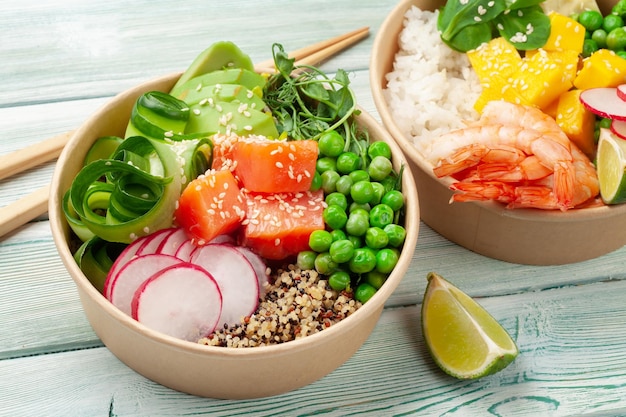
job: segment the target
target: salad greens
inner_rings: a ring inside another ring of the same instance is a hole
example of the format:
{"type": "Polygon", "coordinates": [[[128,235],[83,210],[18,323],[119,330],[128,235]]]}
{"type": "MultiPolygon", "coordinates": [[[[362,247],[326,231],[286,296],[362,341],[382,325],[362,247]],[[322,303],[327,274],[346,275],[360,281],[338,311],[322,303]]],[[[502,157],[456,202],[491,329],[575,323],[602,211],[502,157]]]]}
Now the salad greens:
{"type": "Polygon", "coordinates": [[[550,34],[550,21],[539,4],[545,0],[449,0],[440,12],[437,24],[442,40],[453,49],[463,53],[476,48],[481,44],[487,42],[498,34],[508,40],[519,50],[527,50],[539,48],[545,44],[550,34]]]}

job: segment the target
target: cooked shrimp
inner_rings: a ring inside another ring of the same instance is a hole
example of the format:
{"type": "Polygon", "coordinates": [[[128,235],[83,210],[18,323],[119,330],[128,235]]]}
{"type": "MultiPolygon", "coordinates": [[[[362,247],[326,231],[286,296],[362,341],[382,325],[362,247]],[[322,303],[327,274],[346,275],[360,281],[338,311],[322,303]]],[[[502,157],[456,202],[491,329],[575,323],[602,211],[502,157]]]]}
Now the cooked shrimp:
{"type": "Polygon", "coordinates": [[[498,181],[491,181],[473,182],[459,181],[451,185],[450,189],[461,192],[452,196],[450,202],[483,201],[491,200],[509,204],[515,199],[515,186],[513,185],[498,181]]]}
{"type": "Polygon", "coordinates": [[[460,148],[451,155],[440,161],[438,165],[434,168],[434,172],[437,177],[442,177],[455,174],[480,163],[509,165],[513,166],[522,162],[527,156],[520,150],[511,146],[501,145],[497,145],[489,147],[480,143],[474,143],[467,146],[460,148]]]}
{"type": "Polygon", "coordinates": [[[542,164],[536,155],[527,156],[517,164],[499,163],[488,163],[479,165],[474,173],[476,179],[493,180],[497,180],[507,182],[517,182],[538,180],[552,174],[552,170],[542,164]]]}
{"type": "MultiPolygon", "coordinates": [[[[447,157],[461,148],[477,143],[481,144],[487,147],[510,146],[518,149],[527,155],[535,155],[541,164],[551,170],[554,176],[554,185],[553,189],[560,206],[564,208],[570,208],[574,191],[575,173],[573,165],[573,158],[569,146],[563,145],[560,136],[553,132],[542,132],[521,126],[496,124],[476,125],[453,131],[441,136],[433,145],[431,157],[438,161],[435,165],[443,172],[448,169],[447,157]],[[451,146],[454,146],[453,151],[449,151],[451,146]]],[[[461,164],[463,162],[455,159],[454,164],[461,164]]]]}

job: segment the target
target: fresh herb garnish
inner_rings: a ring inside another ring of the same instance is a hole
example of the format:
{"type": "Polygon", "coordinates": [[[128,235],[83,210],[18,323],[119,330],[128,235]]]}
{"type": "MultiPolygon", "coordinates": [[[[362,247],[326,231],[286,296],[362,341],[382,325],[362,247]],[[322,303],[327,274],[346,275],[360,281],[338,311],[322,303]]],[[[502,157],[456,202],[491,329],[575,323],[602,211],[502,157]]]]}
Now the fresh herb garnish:
{"type": "Polygon", "coordinates": [[[438,28],[442,40],[453,49],[462,52],[466,52],[473,49],[490,40],[498,33],[514,45],[518,50],[526,50],[537,49],[545,44],[550,34],[550,21],[539,4],[545,0],[449,0],[440,12],[438,20],[438,28]]]}
{"type": "MultiPolygon", "coordinates": [[[[278,72],[270,77],[264,89],[264,100],[271,110],[276,121],[279,133],[284,134],[295,140],[310,139],[317,139],[325,132],[331,130],[338,130],[347,135],[351,135],[352,131],[348,123],[351,115],[358,113],[355,95],[349,87],[350,82],[347,72],[339,68],[333,79],[314,66],[302,65],[296,66],[293,59],[289,57],[281,44],[274,44],[272,50],[274,61],[278,72]]],[[[349,137],[345,138],[349,143],[349,137]]]]}

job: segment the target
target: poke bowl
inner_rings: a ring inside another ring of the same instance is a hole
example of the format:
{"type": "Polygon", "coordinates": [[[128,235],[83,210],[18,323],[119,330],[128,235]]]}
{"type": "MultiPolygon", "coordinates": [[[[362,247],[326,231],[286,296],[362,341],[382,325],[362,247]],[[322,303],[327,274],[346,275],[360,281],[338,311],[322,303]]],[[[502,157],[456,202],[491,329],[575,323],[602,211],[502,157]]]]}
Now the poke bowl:
{"type": "MultiPolygon", "coordinates": [[[[414,174],[420,196],[421,220],[447,239],[481,255],[508,262],[533,265],[558,265],[588,260],[621,248],[626,242],[626,235],[622,231],[626,224],[626,205],[604,205],[598,196],[578,207],[566,210],[551,210],[539,208],[507,208],[507,204],[491,199],[460,202],[452,199],[459,197],[451,188],[455,187],[458,179],[450,175],[437,177],[434,170],[436,163],[426,157],[420,142],[426,131],[433,132],[432,137],[442,137],[449,132],[470,126],[480,115],[474,106],[484,84],[474,81],[471,87],[465,81],[476,77],[468,61],[450,79],[447,89],[442,92],[437,88],[448,81],[442,80],[451,70],[432,71],[439,73],[428,78],[412,65],[425,60],[426,55],[441,57],[441,66],[445,62],[455,71],[456,60],[462,53],[453,50],[454,58],[448,57],[447,52],[438,52],[439,45],[449,48],[442,41],[436,27],[424,28],[424,12],[438,12],[447,2],[431,0],[402,0],[389,14],[378,31],[371,55],[370,83],[376,107],[385,126],[407,157],[414,174]],[[427,106],[441,101],[447,102],[438,107],[438,112],[430,112],[427,106]],[[418,51],[405,51],[415,44],[429,45],[418,51]],[[428,125],[434,120],[441,121],[440,127],[432,128],[428,125]],[[418,119],[422,121],[417,128],[410,123],[418,119]],[[452,122],[446,127],[449,120],[456,120],[462,124],[456,125],[452,122]],[[464,117],[472,111],[476,119],[464,117]],[[413,107],[417,101],[421,107],[413,107]],[[415,18],[417,12],[421,17],[415,18]]],[[[606,14],[615,2],[599,1],[598,6],[606,14]]],[[[493,113],[505,114],[510,111],[495,105],[493,113]]],[[[560,2],[573,6],[576,2],[560,2]]]]}
{"type": "MultiPolygon", "coordinates": [[[[64,199],[81,169],[86,157],[99,137],[124,137],[133,108],[141,96],[150,92],[169,92],[181,77],[181,73],[164,76],[144,83],[117,95],[89,118],[75,133],[59,158],[52,185],[49,209],[51,228],[60,256],[76,286],[85,314],[98,337],[117,358],[138,373],[160,384],[185,393],[212,398],[237,399],[265,397],[287,392],[314,382],[336,369],[352,356],[367,339],[374,328],[386,302],[404,276],[410,263],[417,239],[419,223],[419,209],[416,188],[411,172],[407,169],[401,174],[401,187],[404,200],[402,223],[406,232],[395,266],[373,295],[344,317],[319,331],[283,342],[246,347],[216,346],[177,336],[140,321],[114,304],[77,263],[76,234],[68,222],[64,199]]],[[[402,152],[384,129],[366,112],[360,111],[353,116],[360,129],[368,130],[371,143],[381,141],[387,143],[392,154],[394,170],[399,172],[406,163],[402,152]]],[[[268,263],[275,272],[280,266],[268,263]]],[[[231,263],[234,272],[239,270],[238,265],[231,263]]],[[[177,287],[170,287],[168,291],[176,293],[177,287]]],[[[122,256],[119,250],[112,260],[122,256]]],[[[128,248],[131,244],[123,243],[121,247],[128,248]]],[[[225,300],[227,296],[224,292],[220,295],[225,300]]]]}

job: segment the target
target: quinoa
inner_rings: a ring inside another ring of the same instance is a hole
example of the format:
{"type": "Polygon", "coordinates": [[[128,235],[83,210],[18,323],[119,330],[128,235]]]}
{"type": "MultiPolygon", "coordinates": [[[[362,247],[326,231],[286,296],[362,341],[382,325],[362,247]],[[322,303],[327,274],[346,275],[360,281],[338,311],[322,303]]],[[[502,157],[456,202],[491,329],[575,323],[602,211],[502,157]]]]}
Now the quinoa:
{"type": "Polygon", "coordinates": [[[240,323],[219,329],[205,338],[200,339],[198,343],[212,346],[233,347],[249,347],[273,345],[295,340],[321,331],[347,317],[360,307],[361,303],[355,300],[351,292],[338,292],[331,289],[327,282],[314,270],[302,270],[293,264],[284,269],[279,269],[266,285],[265,294],[254,314],[243,318],[240,323]]]}

